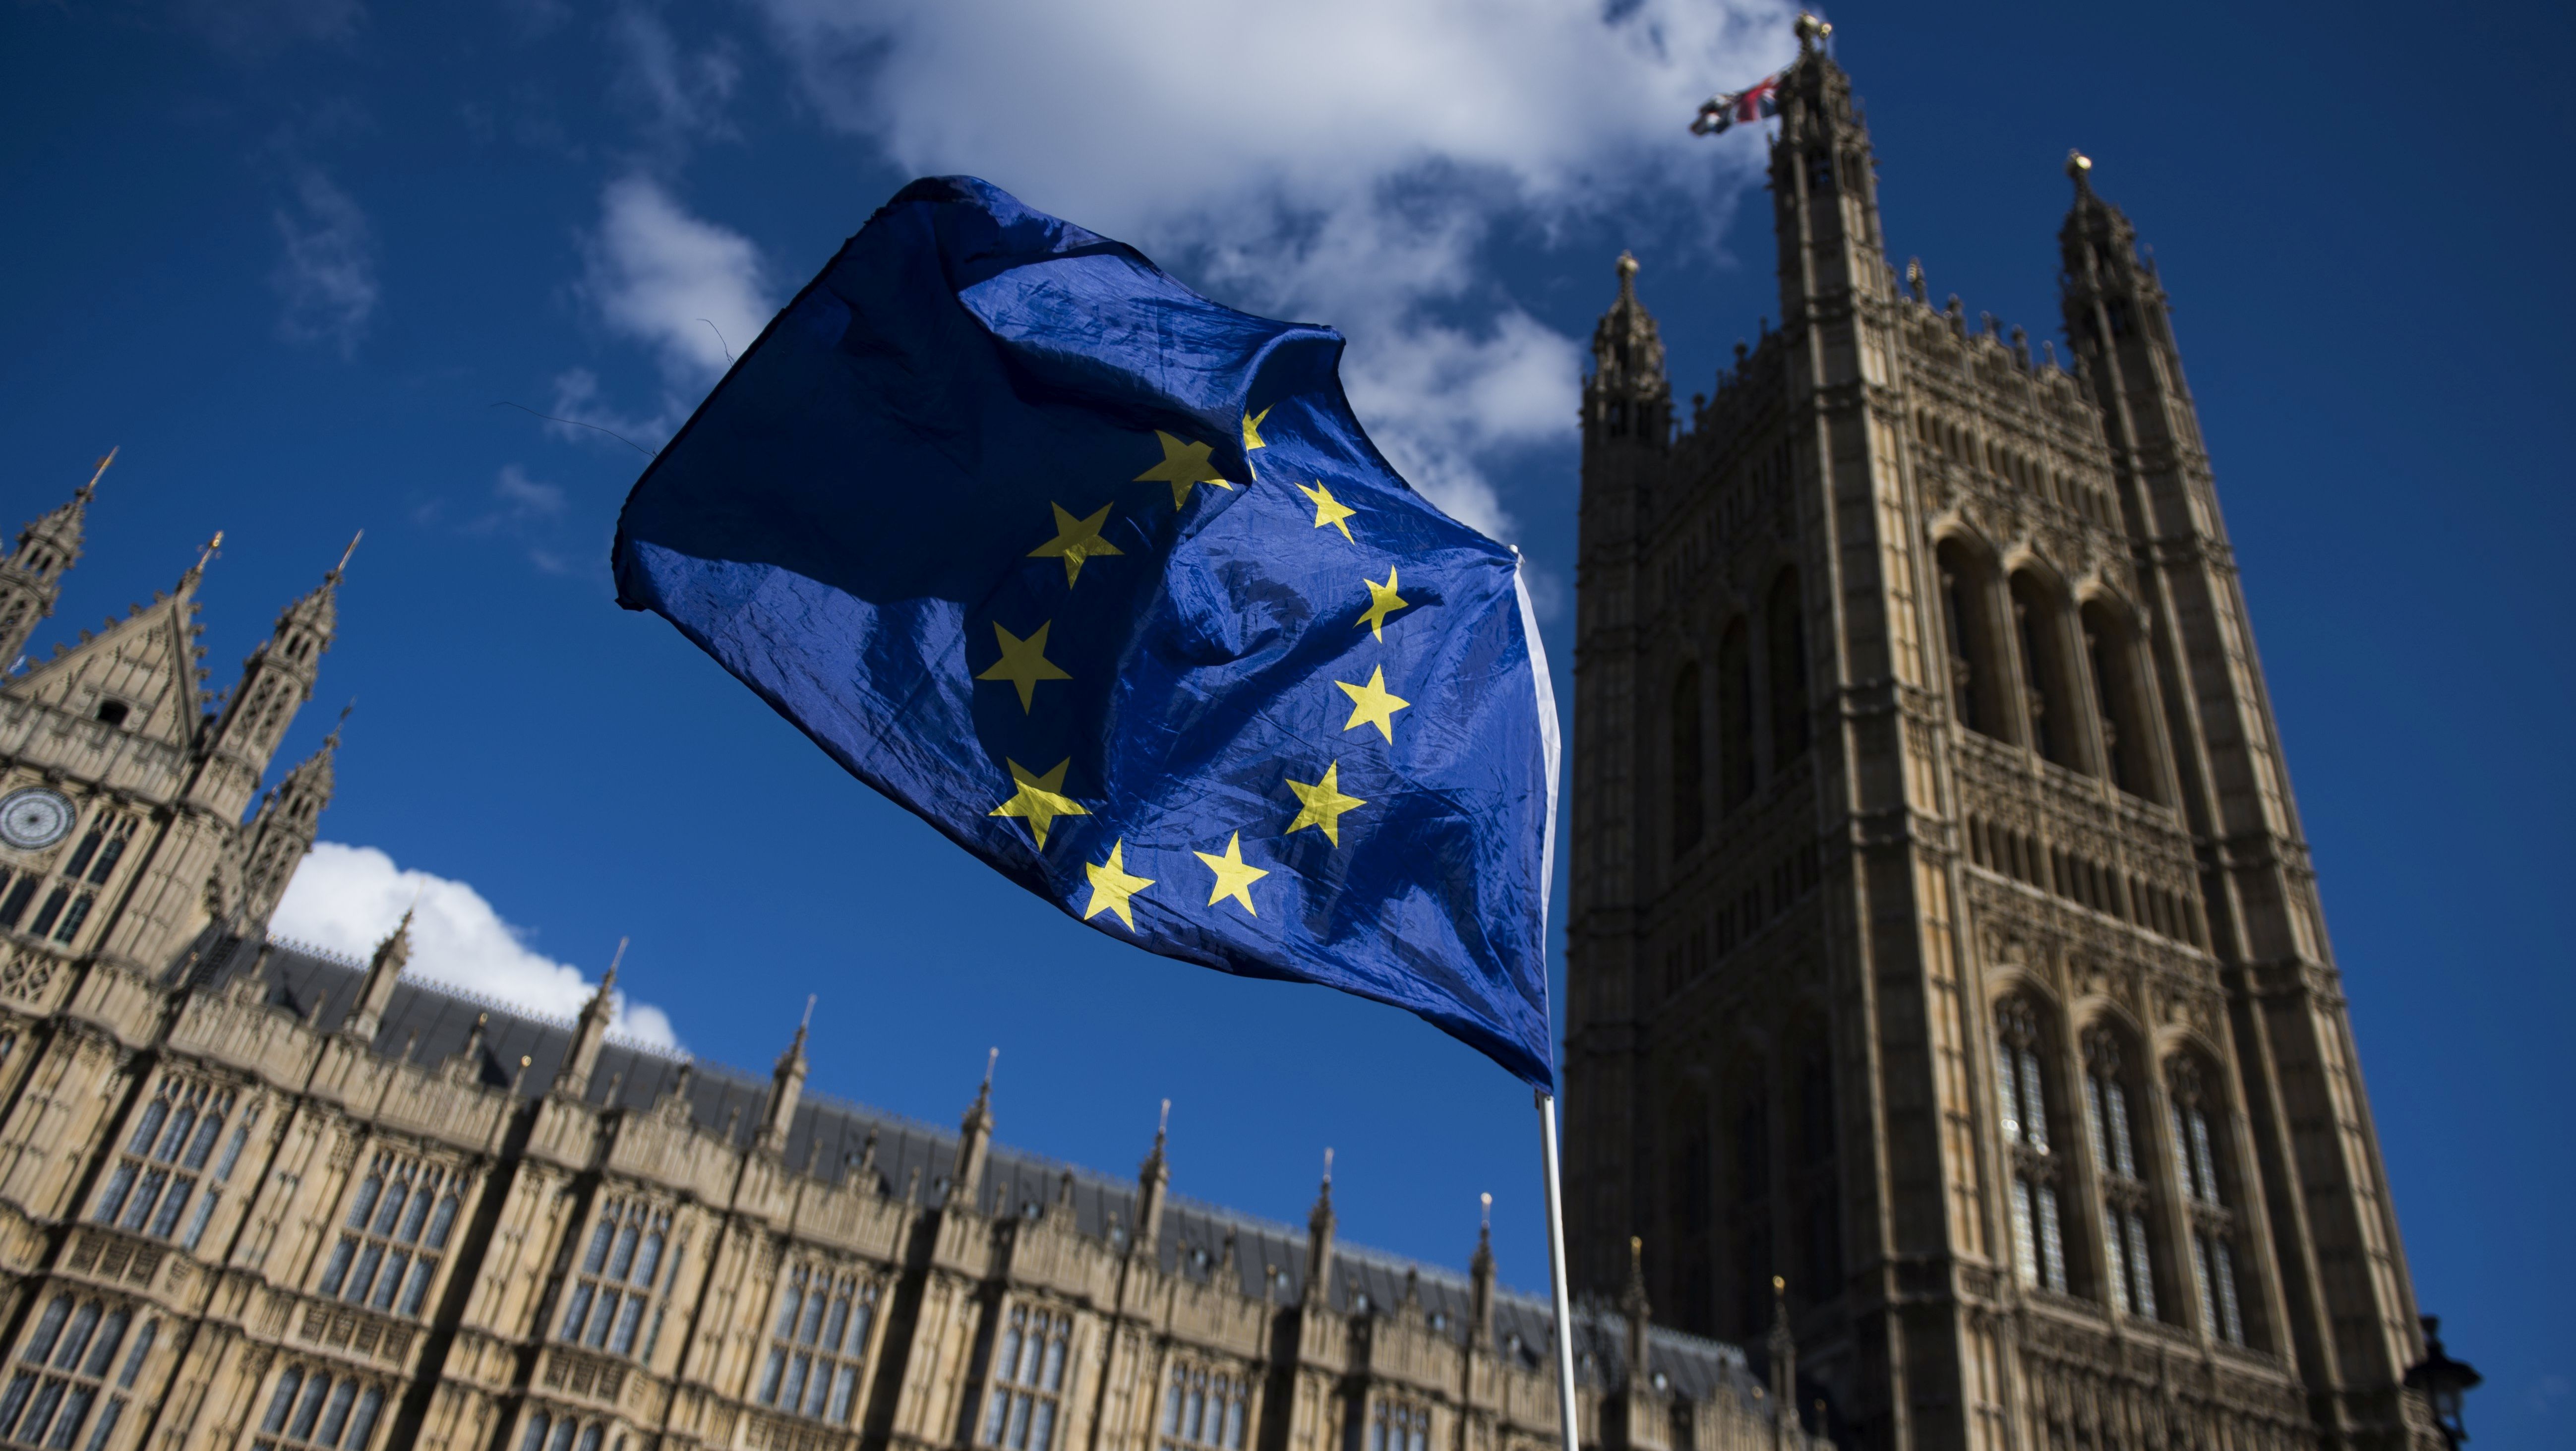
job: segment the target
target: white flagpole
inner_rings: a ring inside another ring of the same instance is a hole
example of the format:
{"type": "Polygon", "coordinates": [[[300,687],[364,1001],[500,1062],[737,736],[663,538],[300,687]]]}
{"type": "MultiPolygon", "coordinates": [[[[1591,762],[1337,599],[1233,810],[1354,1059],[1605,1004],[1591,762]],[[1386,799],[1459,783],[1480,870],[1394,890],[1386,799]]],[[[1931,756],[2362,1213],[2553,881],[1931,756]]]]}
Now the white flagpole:
{"type": "Polygon", "coordinates": [[[1559,1409],[1563,1451],[1579,1451],[1574,1372],[1574,1357],[1563,1222],[1557,1121],[1554,1096],[1541,1089],[1535,1096],[1541,1127],[1546,1210],[1554,1317],[1559,1409]]]}

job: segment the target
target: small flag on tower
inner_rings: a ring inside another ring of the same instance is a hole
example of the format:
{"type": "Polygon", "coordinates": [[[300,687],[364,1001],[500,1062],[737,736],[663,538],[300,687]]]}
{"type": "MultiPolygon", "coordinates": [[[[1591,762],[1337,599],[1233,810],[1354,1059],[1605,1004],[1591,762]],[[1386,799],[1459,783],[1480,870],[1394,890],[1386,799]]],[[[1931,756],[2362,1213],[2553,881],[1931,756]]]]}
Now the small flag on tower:
{"type": "Polygon", "coordinates": [[[1708,136],[1721,134],[1737,123],[1750,123],[1777,115],[1780,75],[1776,73],[1741,91],[1716,94],[1704,102],[1690,128],[1693,134],[1708,136]]]}
{"type": "Polygon", "coordinates": [[[1242,975],[1316,982],[1410,1009],[1544,1090],[1554,1086],[1544,950],[1556,765],[1555,708],[1516,553],[1448,518],[1405,485],[1360,429],[1338,382],[1339,334],[1235,312],[1193,294],[1131,248],[1029,208],[982,180],[918,180],[891,200],[767,329],[633,489],[612,552],[621,604],[660,612],[852,772],[1012,879],[1091,926],[1161,953],[1242,975]]]}

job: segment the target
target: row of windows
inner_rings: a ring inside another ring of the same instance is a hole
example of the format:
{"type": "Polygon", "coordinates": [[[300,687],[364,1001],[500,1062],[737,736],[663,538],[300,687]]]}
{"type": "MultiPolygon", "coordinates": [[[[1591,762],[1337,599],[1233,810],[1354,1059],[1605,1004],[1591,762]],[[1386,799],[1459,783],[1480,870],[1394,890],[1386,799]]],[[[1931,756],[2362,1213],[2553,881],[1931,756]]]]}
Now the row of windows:
{"type": "Polygon", "coordinates": [[[388,1152],[380,1152],[360,1185],[342,1233],[327,1264],[319,1288],[321,1295],[342,1297],[347,1303],[408,1316],[419,1314],[460,1209],[461,1174],[388,1152]]]}
{"type": "Polygon", "coordinates": [[[573,1285],[558,1338],[621,1356],[633,1354],[646,1311],[651,1313],[650,1330],[644,1335],[643,1356],[649,1359],[657,1342],[666,1308],[657,1301],[677,1279],[678,1254],[672,1254],[665,1276],[664,1251],[671,1227],[670,1213],[641,1201],[611,1198],[603,1205],[573,1285]]]}
{"type": "Polygon", "coordinates": [[[370,1381],[291,1366],[281,1372],[278,1384],[253,1441],[253,1451],[364,1451],[386,1401],[383,1387],[370,1381]]]}
{"type": "Polygon", "coordinates": [[[2248,1342],[2234,1244],[2238,1230],[2221,1171],[2224,1163],[2202,1091],[2203,1069],[2189,1056],[2177,1056],[2165,1065],[2173,1178],[2161,1186],[2145,1172],[2151,1158],[2141,1144],[2140,1092],[2118,1034],[2098,1025],[2083,1037],[2083,1120],[2098,1190],[2099,1224],[2079,1227],[2062,1210],[2061,1191],[2073,1170],[2053,1139],[2059,1102],[2052,1088],[2050,1030],[2039,1004],[2026,993],[2000,999],[1994,1011],[1994,1071],[2001,1132],[2009,1162],[2013,1246],[2017,1270],[2029,1285],[2062,1293],[2087,1294],[2070,1241],[2080,1227],[2098,1235],[2104,1280],[2097,1293],[2115,1312],[2149,1319],[2177,1317],[2158,1300],[2176,1265],[2157,1207],[2167,1193],[2179,1194],[2188,1213],[2190,1274],[2201,1328],[2218,1339],[2240,1344],[2248,1342]]]}
{"type": "Polygon", "coordinates": [[[2021,452],[1936,417],[1930,410],[1921,410],[1916,417],[1916,438],[1945,456],[2006,480],[2027,491],[2111,528],[2120,526],[2109,492],[2088,485],[2068,473],[2050,469],[2021,452]]]}
{"type": "Polygon", "coordinates": [[[24,930],[31,935],[71,944],[94,909],[99,889],[107,884],[126,851],[134,828],[133,822],[102,812],[61,866],[52,888],[29,921],[26,912],[44,889],[48,875],[43,869],[0,869],[0,919],[0,927],[24,930]]]}
{"type": "Polygon", "coordinates": [[[1742,890],[1712,913],[1708,921],[1668,948],[1664,958],[1664,994],[1672,996],[1817,888],[1821,880],[1821,859],[1817,844],[1811,841],[1790,852],[1748,881],[1742,890]]]}
{"type": "MultiPolygon", "coordinates": [[[[1762,613],[1766,665],[1762,702],[1757,707],[1749,622],[1739,616],[1721,631],[1716,653],[1714,771],[1719,816],[1751,800],[1757,783],[1754,728],[1759,708],[1768,708],[1770,769],[1780,772],[1804,756],[1811,742],[1803,603],[1797,570],[1783,569],[1767,592],[1762,613]]],[[[1690,661],[1677,671],[1670,701],[1673,806],[1672,849],[1677,856],[1699,845],[1707,826],[1711,744],[1704,723],[1707,701],[1699,661],[1690,661]]]]}
{"type": "Polygon", "coordinates": [[[1241,1451],[1245,1444],[1248,1397],[1246,1383],[1223,1374],[1213,1374],[1202,1368],[1175,1368],[1167,1392],[1162,1424],[1163,1451],[1241,1451]]]}
{"type": "MultiPolygon", "coordinates": [[[[605,1429],[602,1423],[581,1421],[571,1416],[554,1417],[543,1411],[535,1411],[529,1416],[520,1451],[601,1451],[605,1429]]],[[[617,1444],[622,1448],[626,1443],[622,1435],[617,1444]]]]}
{"type": "Polygon", "coordinates": [[[862,1366],[878,1293],[876,1284],[801,1265],[795,1269],[782,1296],[772,1344],[757,1392],[758,1403],[797,1415],[839,1423],[847,1419],[862,1366]]]}
{"type": "Polygon", "coordinates": [[[1937,545],[1936,556],[1954,718],[1967,729],[2029,748],[2045,759],[2084,774],[2108,779],[2121,790],[2150,801],[2166,802],[2154,739],[2155,713],[2134,632],[2108,604],[2097,598],[2070,612],[2061,591],[2030,569],[2017,569],[1999,585],[1987,556],[1954,537],[1937,545]]]}
{"type": "Polygon", "coordinates": [[[992,1361],[992,1381],[981,1438],[983,1445],[1015,1451],[1051,1451],[1072,1329],[1069,1316],[1015,1305],[992,1361]]]}
{"type": "Polygon", "coordinates": [[[225,1127],[236,1106],[233,1092],[166,1073],[145,1105],[125,1149],[114,1164],[94,1206],[93,1216],[99,1223],[178,1242],[184,1249],[196,1246],[241,1155],[258,1114],[254,1105],[226,1137],[225,1127]]]}
{"type": "Polygon", "coordinates": [[[128,1395],[157,1336],[157,1321],[146,1320],[128,1350],[125,1344],[132,1317],[130,1310],[59,1293],[45,1308],[27,1342],[5,1391],[0,1391],[0,1439],[45,1451],[102,1451],[127,1407],[128,1395]],[[86,1444],[81,1439],[85,1426],[90,1430],[86,1444]]]}
{"type": "Polygon", "coordinates": [[[1967,818],[1968,846],[1972,863],[2176,941],[2204,946],[2205,940],[2196,900],[2003,826],[1985,817],[1972,815],[1967,818]]]}
{"type": "MultiPolygon", "coordinates": [[[[1365,1451],[1429,1451],[1430,1414],[1427,1408],[1398,1401],[1380,1399],[1368,1408],[1365,1451]]],[[[1352,1439],[1356,1451],[1359,1438],[1355,1433],[1352,1439]]]]}

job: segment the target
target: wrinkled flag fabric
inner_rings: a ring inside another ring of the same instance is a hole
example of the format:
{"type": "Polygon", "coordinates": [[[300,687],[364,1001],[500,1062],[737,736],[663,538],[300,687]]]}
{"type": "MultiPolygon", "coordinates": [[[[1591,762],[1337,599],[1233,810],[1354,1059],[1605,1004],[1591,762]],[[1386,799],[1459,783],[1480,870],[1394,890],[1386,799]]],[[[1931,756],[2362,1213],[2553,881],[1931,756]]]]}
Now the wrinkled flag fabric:
{"type": "Polygon", "coordinates": [[[1320,983],[1411,1010],[1543,1089],[1554,1087],[1545,962],[1557,748],[1549,679],[1515,552],[1450,519],[1406,485],[1359,427],[1339,384],[1337,332],[1246,315],[1196,296],[1134,249],[1032,209],[984,181],[954,176],[913,182],[892,199],[766,329],[631,491],[612,551],[620,604],[659,612],[856,775],[1004,874],[1091,926],[1159,953],[1247,976],[1320,983]]]}

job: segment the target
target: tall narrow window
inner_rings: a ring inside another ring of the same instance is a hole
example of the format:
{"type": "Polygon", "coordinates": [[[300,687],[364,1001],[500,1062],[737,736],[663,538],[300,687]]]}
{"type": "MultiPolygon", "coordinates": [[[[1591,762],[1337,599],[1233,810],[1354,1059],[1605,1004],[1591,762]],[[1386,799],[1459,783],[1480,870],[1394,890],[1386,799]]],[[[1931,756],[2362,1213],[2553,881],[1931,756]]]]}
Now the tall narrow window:
{"type": "Polygon", "coordinates": [[[1167,1387],[1162,1419],[1161,1451],[1244,1451],[1246,1433],[1248,1381],[1191,1366],[1176,1366],[1167,1387]]]}
{"type": "Polygon", "coordinates": [[[2111,780],[2122,790],[2145,799],[2161,802],[2151,748],[2149,702],[2141,675],[2135,636],[2106,604],[2098,600],[2084,605],[2079,616],[2102,724],[2104,766],[2111,780]]]}
{"type": "Polygon", "coordinates": [[[819,1266],[799,1265],[792,1271],[780,1299],[769,1353],[758,1389],[759,1403],[793,1415],[845,1424],[852,1410],[878,1297],[877,1284],[856,1275],[819,1266]]]}
{"type": "Polygon", "coordinates": [[[228,1143],[224,1132],[236,1106],[233,1091],[175,1075],[164,1075],[139,1113],[132,1131],[93,1207],[95,1221],[178,1243],[194,1250],[204,1232],[239,1156],[239,1146],[258,1117],[256,1106],[243,1114],[228,1143]]]}
{"type": "Polygon", "coordinates": [[[2047,760],[2082,772],[2091,770],[2080,739],[2082,708],[2071,687],[2075,669],[2067,650],[2065,612],[2055,591],[2030,572],[2014,574],[2010,586],[2016,641],[2021,654],[2030,744],[2047,760]]]}
{"type": "Polygon", "coordinates": [[[378,1311],[410,1316],[420,1314],[459,1213],[463,1183],[459,1172],[386,1151],[378,1153],[356,1191],[351,1210],[319,1283],[320,1293],[378,1311]]]}
{"type": "Polygon", "coordinates": [[[1676,674],[1670,706],[1672,763],[1673,849],[1677,855],[1697,845],[1702,836],[1705,793],[1703,775],[1704,758],[1700,672],[1696,663],[1685,663],[1676,674]]]}
{"type": "Polygon", "coordinates": [[[1065,1369],[1070,1352],[1071,1320],[1066,1314],[1020,1305],[1014,1306],[994,1354],[981,1444],[1011,1451],[1052,1451],[1065,1369]]]}
{"type": "Polygon", "coordinates": [[[1800,1259],[1805,1294],[1820,1301],[1838,1295],[1842,1274],[1833,1072],[1825,1037],[1820,1029],[1811,1033],[1799,1059],[1799,1165],[1792,1177],[1799,1205],[1797,1223],[1802,1252],[1800,1259]]]}
{"type": "Polygon", "coordinates": [[[1763,1068],[1750,1064],[1736,1083],[1732,1121],[1733,1232],[1737,1330],[1745,1336],[1757,1335],[1769,1322],[1771,1314],[1770,1278],[1774,1275],[1770,1115],[1769,1097],[1763,1086],[1763,1068]]]}
{"type": "Polygon", "coordinates": [[[1997,1096],[2010,1168],[2011,1213],[2017,1271],[2028,1285],[2062,1293],[2067,1289],[2066,1262],[2058,1187],[2060,1164],[2050,1149],[2050,1109],[2038,1016],[2028,998],[2018,995],[2000,1000],[1994,1013],[1997,1096]]]}
{"type": "Polygon", "coordinates": [[[1367,1451],[1429,1451],[1430,1416],[1427,1409],[1400,1401],[1381,1399],[1373,1405],[1367,1451]]]}
{"type": "Polygon", "coordinates": [[[253,1451],[365,1451],[383,1406],[384,1390],[372,1382],[334,1374],[319,1367],[308,1369],[290,1365],[282,1373],[253,1439],[253,1451]]]}
{"type": "Polygon", "coordinates": [[[636,1199],[607,1198],[577,1268],[558,1338],[623,1357],[633,1356],[639,1332],[649,1312],[659,1324],[658,1303],[676,1272],[664,1273],[672,1220],[669,1211],[636,1199]]]}
{"type": "Polygon", "coordinates": [[[1950,660],[1953,711],[1964,728],[2007,740],[2011,735],[2006,708],[2006,674],[1997,651],[1992,593],[1993,574],[1987,561],[1963,541],[1945,539],[1936,551],[1946,643],[1950,660]]]}
{"type": "Polygon", "coordinates": [[[2202,1323],[2213,1337],[2234,1344],[2247,1343],[2233,1245],[2238,1229],[2220,1177],[2218,1143],[2212,1128],[2207,1087],[2198,1064],[2188,1057],[2175,1059],[2168,1072],[2176,1179],[2191,1212],[2195,1286],[2202,1323]]]}
{"type": "Polygon", "coordinates": [[[1809,744],[1808,669],[1802,598],[1797,570],[1784,569],[1771,587],[1765,607],[1772,740],[1775,764],[1784,767],[1804,756],[1809,744]]]}
{"type": "Polygon", "coordinates": [[[1754,698],[1747,624],[1740,617],[1729,624],[1722,634],[1718,653],[1719,769],[1722,806],[1729,811],[1752,797],[1756,780],[1753,748],[1754,698]]]}
{"type": "Polygon", "coordinates": [[[118,1304],[57,1294],[36,1319],[4,1391],[0,1391],[0,1440],[48,1451],[101,1451],[115,1432],[155,1337],[158,1322],[147,1321],[127,1344],[134,1311],[118,1304]]]}
{"type": "Polygon", "coordinates": [[[2106,1029],[2096,1028],[2085,1035],[2087,1117],[2094,1155],[2102,1181],[2104,1239],[2111,1305],[2117,1312],[2156,1319],[2155,1262],[2150,1246],[2151,1195],[2138,1169],[2143,1159],[2137,1150],[2130,1095],[2118,1040],[2106,1029]]]}

